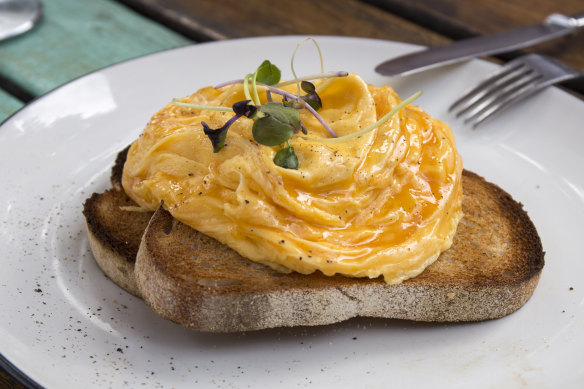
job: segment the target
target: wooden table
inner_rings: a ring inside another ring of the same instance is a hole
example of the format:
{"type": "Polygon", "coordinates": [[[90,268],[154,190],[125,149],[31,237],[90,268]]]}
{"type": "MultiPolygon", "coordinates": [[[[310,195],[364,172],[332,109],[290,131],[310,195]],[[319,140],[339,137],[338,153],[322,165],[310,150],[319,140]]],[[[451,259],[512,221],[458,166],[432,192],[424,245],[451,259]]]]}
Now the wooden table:
{"type": "MultiPolygon", "coordinates": [[[[88,1],[66,0],[44,0],[44,17],[37,27],[27,34],[0,43],[0,123],[32,100],[73,79],[108,65],[146,54],[199,42],[255,36],[296,34],[301,35],[334,35],[376,38],[431,46],[445,44],[458,39],[503,31],[507,29],[539,23],[549,14],[556,12],[571,14],[584,11],[582,0],[480,0],[469,2],[462,0],[346,0],[328,1],[306,0],[285,1],[262,0],[197,0],[100,0],[88,1]]],[[[538,46],[525,51],[548,54],[584,71],[584,31],[569,38],[538,46]]],[[[15,373],[9,365],[6,371],[0,367],[0,387],[21,388],[26,378],[11,376],[15,373]]],[[[584,95],[584,82],[572,82],[563,86],[580,97],[584,95]]],[[[511,52],[495,60],[506,61],[524,52],[511,52]]]]}

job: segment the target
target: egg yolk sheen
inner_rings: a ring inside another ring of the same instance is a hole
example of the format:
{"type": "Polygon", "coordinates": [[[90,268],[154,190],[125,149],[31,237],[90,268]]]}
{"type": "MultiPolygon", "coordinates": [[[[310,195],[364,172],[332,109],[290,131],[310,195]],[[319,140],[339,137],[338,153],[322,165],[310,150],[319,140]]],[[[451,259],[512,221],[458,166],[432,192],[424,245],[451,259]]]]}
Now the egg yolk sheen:
{"type": "MultiPolygon", "coordinates": [[[[462,163],[449,127],[414,105],[408,105],[379,127],[361,136],[339,142],[327,143],[294,136],[289,140],[299,160],[298,169],[286,169],[273,164],[274,155],[281,148],[260,145],[252,139],[253,120],[242,116],[229,129],[224,148],[215,154],[209,138],[203,132],[202,121],[212,128],[220,128],[234,113],[180,107],[170,103],[153,116],[142,134],[130,148],[123,172],[123,186],[127,194],[143,208],[155,210],[161,203],[176,219],[229,246],[245,257],[282,271],[295,271],[306,274],[319,270],[326,275],[340,274],[353,277],[384,277],[385,282],[394,284],[419,274],[450,246],[462,213],[462,163]]],[[[355,74],[326,82],[328,86],[318,93],[323,103],[319,113],[339,137],[353,133],[374,123],[401,101],[389,86],[370,86],[355,74]]],[[[208,87],[178,101],[202,105],[230,107],[236,102],[245,100],[242,85],[238,84],[218,89],[208,87]]],[[[299,114],[311,138],[331,138],[325,129],[305,108],[299,114]]],[[[284,88],[295,94],[296,85],[284,88]]],[[[266,93],[259,93],[263,104],[266,93]]]]}

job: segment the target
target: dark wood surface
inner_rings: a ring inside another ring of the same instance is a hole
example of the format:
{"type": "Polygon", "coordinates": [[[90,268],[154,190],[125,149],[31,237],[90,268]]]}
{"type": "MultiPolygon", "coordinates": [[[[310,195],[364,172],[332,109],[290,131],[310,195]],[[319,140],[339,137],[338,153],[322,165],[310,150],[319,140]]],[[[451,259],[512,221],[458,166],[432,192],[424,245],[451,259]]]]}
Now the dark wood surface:
{"type": "Polygon", "coordinates": [[[190,38],[197,40],[211,40],[258,36],[281,35],[331,35],[364,37],[386,39],[429,45],[448,43],[449,39],[442,36],[425,27],[409,21],[377,7],[357,0],[329,1],[300,0],[284,1],[253,0],[249,1],[223,0],[219,3],[213,0],[119,0],[129,6],[153,18],[161,21],[171,28],[181,31],[190,38]]]}
{"type": "MultiPolygon", "coordinates": [[[[214,0],[119,0],[133,9],[195,40],[202,41],[255,36],[297,34],[304,35],[333,35],[367,37],[412,43],[428,46],[436,46],[460,39],[505,31],[509,29],[542,23],[549,14],[556,13],[571,15],[584,11],[584,3],[580,0],[483,0],[473,1],[451,0],[369,0],[321,1],[299,0],[291,2],[273,2],[265,0],[238,1],[234,0],[222,0],[220,9],[214,0]]],[[[541,44],[528,49],[498,55],[497,60],[504,62],[529,52],[536,52],[554,57],[584,72],[584,30],[572,36],[541,44]]],[[[580,98],[584,93],[584,79],[562,84],[568,89],[576,92],[580,98]]]]}
{"type": "Polygon", "coordinates": [[[7,389],[16,389],[25,388],[21,384],[17,382],[14,378],[7,373],[7,372],[0,368],[0,388],[7,389]]]}
{"type": "MultiPolygon", "coordinates": [[[[289,2],[273,2],[262,0],[245,1],[223,0],[219,9],[216,2],[212,0],[120,0],[125,4],[145,12],[176,30],[183,30],[186,35],[198,40],[208,40],[267,35],[302,34],[322,34],[378,38],[433,46],[453,40],[500,32],[513,28],[541,23],[551,13],[575,14],[584,11],[584,3],[580,0],[551,1],[547,0],[484,0],[472,1],[450,0],[370,0],[322,1],[298,0],[289,2]]],[[[526,51],[551,55],[579,69],[584,69],[584,32],[579,32],[573,37],[539,45],[526,51]]]]}
{"type": "MultiPolygon", "coordinates": [[[[549,15],[555,13],[562,13],[566,15],[572,15],[584,11],[584,2],[580,0],[549,1],[545,0],[481,0],[471,1],[449,0],[369,0],[368,3],[374,4],[387,11],[393,10],[407,19],[419,25],[434,26],[433,30],[452,39],[459,39],[505,31],[509,29],[541,23],[549,15]]],[[[569,39],[562,39],[525,49],[524,52],[535,52],[552,56],[559,59],[572,66],[584,70],[584,30],[569,39]]],[[[521,54],[516,52],[506,58],[521,54]]]]}
{"type": "MultiPolygon", "coordinates": [[[[335,35],[377,38],[431,46],[445,44],[457,39],[499,32],[508,29],[540,23],[548,15],[555,12],[570,14],[584,11],[584,3],[580,0],[478,0],[474,1],[454,0],[348,0],[325,1],[305,0],[284,1],[263,0],[117,0],[100,0],[84,6],[92,10],[99,22],[91,32],[77,31],[68,37],[72,40],[82,35],[84,44],[76,46],[67,41],[67,36],[61,39],[61,45],[68,49],[66,60],[73,61],[76,57],[83,57],[87,44],[92,42],[104,52],[101,58],[110,58],[112,53],[124,52],[129,40],[118,39],[100,40],[95,29],[113,19],[125,21],[130,20],[141,23],[139,29],[157,32],[152,36],[160,37],[163,30],[168,36],[156,46],[148,46],[148,42],[142,43],[135,55],[190,43],[243,37],[292,34],[305,35],[335,35]]],[[[47,76],[39,73],[13,74],[22,68],[17,61],[11,74],[0,58],[0,109],[5,117],[35,97],[77,76],[80,71],[91,72],[90,66],[72,71],[55,63],[51,75],[53,84],[47,82],[47,76]]],[[[550,55],[584,71],[584,30],[574,36],[538,46],[524,51],[550,55]]],[[[79,17],[82,13],[83,3],[64,0],[50,0],[45,7],[54,15],[71,13],[71,6],[78,7],[79,17]]],[[[36,48],[34,38],[14,39],[0,49],[28,51],[27,43],[36,48]]],[[[15,378],[0,368],[0,388],[22,388],[15,378]]],[[[497,57],[499,61],[505,61],[523,53],[515,52],[497,57]]],[[[582,82],[567,85],[574,90],[583,94],[582,82]]],[[[45,28],[56,21],[49,14],[44,20],[45,28]]],[[[137,34],[131,31],[122,31],[123,23],[118,23],[116,33],[137,34]]],[[[115,56],[110,63],[124,59],[115,56]]],[[[100,67],[108,65],[106,61],[95,66],[100,67]]],[[[67,21],[63,20],[60,26],[66,26],[67,21]]]]}

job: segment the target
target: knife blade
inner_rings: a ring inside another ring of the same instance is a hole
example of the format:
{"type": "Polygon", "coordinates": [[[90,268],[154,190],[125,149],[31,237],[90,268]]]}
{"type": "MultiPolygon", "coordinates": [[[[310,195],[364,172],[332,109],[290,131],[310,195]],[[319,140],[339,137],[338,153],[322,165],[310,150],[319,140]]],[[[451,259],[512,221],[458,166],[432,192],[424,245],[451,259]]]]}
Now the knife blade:
{"type": "Polygon", "coordinates": [[[430,48],[388,60],[376,66],[375,71],[381,74],[390,76],[407,75],[477,57],[502,53],[530,46],[573,33],[577,29],[584,26],[584,12],[571,16],[556,14],[549,15],[542,24],[520,28],[496,34],[476,37],[457,41],[451,44],[430,48]]]}

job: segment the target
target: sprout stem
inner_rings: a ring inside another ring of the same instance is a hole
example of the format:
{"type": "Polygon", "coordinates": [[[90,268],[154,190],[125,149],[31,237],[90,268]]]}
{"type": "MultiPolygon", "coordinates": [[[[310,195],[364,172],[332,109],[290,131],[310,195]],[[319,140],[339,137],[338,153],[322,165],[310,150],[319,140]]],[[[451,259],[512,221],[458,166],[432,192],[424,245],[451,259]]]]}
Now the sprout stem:
{"type": "Polygon", "coordinates": [[[219,89],[223,87],[235,84],[239,84],[244,82],[244,79],[236,79],[234,80],[223,82],[214,86],[215,89],[219,89]]]}
{"type": "Polygon", "coordinates": [[[252,91],[254,99],[255,100],[252,100],[255,105],[261,105],[260,99],[258,94],[257,83],[256,81],[257,77],[257,69],[253,74],[251,82],[252,86],[252,91]]]}
{"type": "Polygon", "coordinates": [[[315,138],[300,136],[301,139],[307,140],[325,142],[331,143],[344,141],[364,134],[378,127],[382,124],[388,120],[396,113],[412,102],[419,97],[423,93],[419,90],[418,92],[407,98],[397,105],[375,123],[361,130],[351,134],[340,137],[332,138],[315,138]]]}
{"type": "Polygon", "coordinates": [[[320,48],[318,44],[314,38],[308,37],[296,45],[296,47],[292,55],[291,60],[291,70],[294,78],[294,82],[297,84],[298,94],[298,98],[301,92],[300,81],[296,74],[294,67],[294,59],[297,52],[300,47],[305,43],[309,41],[312,41],[317,49],[320,61],[321,73],[324,73],[324,68],[323,57],[320,48]]]}
{"type": "MultiPolygon", "coordinates": [[[[298,78],[298,81],[306,81],[318,79],[324,79],[338,77],[346,77],[349,73],[345,71],[337,71],[335,72],[329,72],[321,73],[305,76],[298,78]]],[[[292,84],[296,83],[296,80],[288,80],[275,85],[275,87],[281,87],[292,84]]]]}
{"type": "MultiPolygon", "coordinates": [[[[332,129],[324,120],[309,104],[302,100],[297,101],[303,104],[305,108],[315,116],[315,117],[321,124],[330,135],[334,138],[338,137],[336,133],[332,129]]],[[[275,87],[268,86],[269,90],[274,93],[287,97],[294,100],[298,100],[298,96],[275,87]]]]}
{"type": "MultiPolygon", "coordinates": [[[[310,105],[303,101],[301,101],[305,108],[309,110],[333,138],[338,138],[337,134],[332,129],[324,120],[310,105]]],[[[296,100],[298,99],[298,96],[275,87],[269,86],[258,82],[257,85],[267,88],[268,91],[296,100]]],[[[216,89],[233,84],[244,83],[244,94],[246,95],[246,99],[254,101],[249,95],[249,86],[246,94],[246,85],[249,74],[243,79],[229,81],[215,86],[216,89]]],[[[305,77],[302,78],[306,80],[316,78],[337,77],[342,77],[349,74],[346,72],[337,72],[326,74],[326,73],[305,77]]],[[[292,81],[287,83],[290,84],[294,83],[296,81],[292,81]]]]}
{"type": "MultiPolygon", "coordinates": [[[[306,81],[320,79],[324,79],[338,77],[346,77],[349,73],[345,71],[335,71],[333,72],[327,72],[321,73],[305,76],[298,78],[299,81],[306,81]]],[[[219,89],[230,85],[239,84],[243,83],[244,79],[237,79],[228,81],[218,84],[214,86],[215,89],[219,89]]],[[[275,85],[275,87],[280,87],[296,83],[296,80],[288,80],[275,85]]],[[[258,86],[266,86],[263,84],[257,83],[258,86]]]]}
{"type": "Polygon", "coordinates": [[[255,103],[252,97],[251,96],[249,89],[249,79],[251,76],[251,74],[249,74],[245,76],[243,80],[243,88],[244,94],[247,100],[250,100],[255,103]]]}
{"type": "Polygon", "coordinates": [[[221,111],[226,112],[233,112],[233,110],[231,107],[213,106],[200,105],[196,104],[182,102],[175,99],[172,99],[172,104],[179,106],[198,109],[205,110],[221,111]]]}

